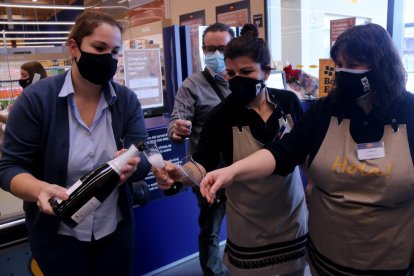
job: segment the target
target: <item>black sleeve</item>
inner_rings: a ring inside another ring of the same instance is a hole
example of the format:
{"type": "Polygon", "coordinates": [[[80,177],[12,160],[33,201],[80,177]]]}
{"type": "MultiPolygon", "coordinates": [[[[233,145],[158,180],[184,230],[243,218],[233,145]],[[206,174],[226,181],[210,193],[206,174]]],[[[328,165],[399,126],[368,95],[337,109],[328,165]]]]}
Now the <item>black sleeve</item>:
{"type": "Polygon", "coordinates": [[[193,159],[204,167],[206,171],[210,171],[216,169],[219,164],[221,159],[223,146],[227,137],[226,133],[227,133],[225,125],[226,125],[224,118],[228,117],[225,111],[226,109],[222,102],[210,111],[202,130],[200,134],[200,138],[196,148],[193,154],[193,159]]]}
{"type": "MultiPolygon", "coordinates": [[[[326,107],[327,105],[325,99],[321,99],[312,106],[295,124],[291,132],[284,135],[282,140],[270,144],[265,147],[267,149],[273,154],[276,161],[275,173],[281,175],[286,175],[293,171],[296,166],[303,163],[309,154],[309,160],[308,166],[309,166],[321,144],[325,135],[329,125],[330,115],[326,107]]],[[[300,113],[301,108],[297,107],[298,112],[300,113]]]]}
{"type": "Polygon", "coordinates": [[[292,117],[294,123],[296,124],[298,121],[303,115],[303,110],[302,105],[299,99],[296,94],[290,91],[286,91],[288,92],[287,94],[289,97],[289,110],[286,110],[285,113],[288,112],[292,117]]]}

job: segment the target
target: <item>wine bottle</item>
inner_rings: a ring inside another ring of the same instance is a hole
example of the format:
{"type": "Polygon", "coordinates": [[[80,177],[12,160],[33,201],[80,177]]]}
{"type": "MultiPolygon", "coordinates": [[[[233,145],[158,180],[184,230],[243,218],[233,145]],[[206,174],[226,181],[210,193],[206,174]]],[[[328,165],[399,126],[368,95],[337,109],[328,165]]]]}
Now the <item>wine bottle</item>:
{"type": "Polygon", "coordinates": [[[82,221],[94,210],[100,206],[103,201],[107,198],[118,185],[121,168],[126,164],[130,158],[136,156],[145,149],[145,142],[139,141],[131,145],[128,150],[119,156],[97,167],[83,176],[69,188],[66,192],[69,196],[68,200],[63,201],[54,197],[49,199],[49,201],[56,215],[61,218],[62,221],[72,228],[77,226],[82,221]]]}

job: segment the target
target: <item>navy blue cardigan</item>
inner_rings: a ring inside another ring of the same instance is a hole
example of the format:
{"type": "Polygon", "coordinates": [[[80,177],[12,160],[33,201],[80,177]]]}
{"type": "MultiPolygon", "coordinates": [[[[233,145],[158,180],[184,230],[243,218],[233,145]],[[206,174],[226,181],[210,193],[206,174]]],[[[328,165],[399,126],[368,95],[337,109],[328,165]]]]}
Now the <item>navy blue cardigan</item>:
{"type": "MultiPolygon", "coordinates": [[[[43,79],[25,89],[14,105],[8,120],[4,143],[3,155],[0,161],[0,184],[3,189],[9,191],[12,178],[21,173],[29,173],[40,179],[53,184],[65,185],[67,176],[67,166],[69,151],[69,130],[67,97],[58,97],[64,82],[66,74],[54,77],[43,79]]],[[[146,140],[147,135],[141,106],[134,92],[127,88],[111,81],[117,96],[116,100],[110,107],[112,118],[112,126],[115,139],[118,149],[129,147],[136,140],[146,140]]],[[[40,246],[52,246],[55,239],[60,222],[58,218],[40,212],[35,202],[24,202],[24,210],[26,214],[26,224],[33,252],[36,256],[36,249],[40,246]]],[[[130,183],[119,187],[119,204],[125,221],[132,225],[132,189],[130,183]]],[[[149,173],[150,166],[144,157],[141,161],[136,172],[128,181],[142,179],[149,173]]]]}

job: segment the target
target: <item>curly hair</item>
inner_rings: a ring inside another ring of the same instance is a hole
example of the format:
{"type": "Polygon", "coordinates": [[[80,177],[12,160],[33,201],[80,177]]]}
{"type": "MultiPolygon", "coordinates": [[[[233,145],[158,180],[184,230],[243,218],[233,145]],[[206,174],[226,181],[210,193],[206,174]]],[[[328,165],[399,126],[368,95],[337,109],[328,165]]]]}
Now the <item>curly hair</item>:
{"type": "MultiPolygon", "coordinates": [[[[393,112],[403,98],[406,92],[405,86],[406,82],[406,73],[399,54],[390,36],[386,30],[379,25],[370,23],[365,25],[359,25],[351,28],[342,33],[335,42],[330,52],[331,57],[336,64],[340,55],[345,59],[356,61],[369,66],[373,79],[369,82],[373,93],[373,113],[382,118],[389,116],[393,112]]],[[[332,96],[339,100],[343,98],[341,91],[333,82],[332,96]]]]}

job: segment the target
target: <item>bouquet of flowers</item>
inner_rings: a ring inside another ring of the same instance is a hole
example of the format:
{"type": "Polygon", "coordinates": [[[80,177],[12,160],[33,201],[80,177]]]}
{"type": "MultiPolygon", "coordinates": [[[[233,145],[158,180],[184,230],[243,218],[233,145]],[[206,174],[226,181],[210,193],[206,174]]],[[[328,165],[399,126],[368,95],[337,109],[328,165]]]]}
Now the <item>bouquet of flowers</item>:
{"type": "Polygon", "coordinates": [[[307,73],[299,69],[293,69],[291,63],[283,68],[285,72],[286,77],[286,81],[290,89],[301,94],[303,98],[312,99],[316,98],[317,91],[318,87],[318,78],[314,77],[307,73]]]}
{"type": "Polygon", "coordinates": [[[301,74],[301,70],[299,69],[293,69],[291,64],[290,64],[286,66],[282,69],[285,71],[286,79],[286,83],[287,81],[288,85],[292,90],[300,92],[301,86],[299,81],[301,74]]]}
{"type": "Polygon", "coordinates": [[[286,79],[287,83],[294,83],[299,81],[300,73],[301,75],[301,70],[299,69],[293,69],[291,64],[288,65],[283,68],[284,72],[285,70],[286,79]]]}

